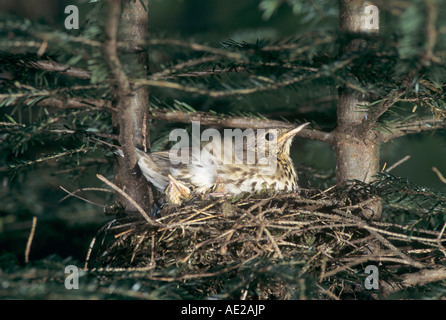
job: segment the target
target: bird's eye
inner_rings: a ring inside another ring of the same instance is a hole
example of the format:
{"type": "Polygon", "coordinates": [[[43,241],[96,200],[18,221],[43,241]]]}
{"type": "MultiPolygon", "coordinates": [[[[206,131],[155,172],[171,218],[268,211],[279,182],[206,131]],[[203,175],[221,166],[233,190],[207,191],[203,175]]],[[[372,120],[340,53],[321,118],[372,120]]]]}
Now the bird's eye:
{"type": "Polygon", "coordinates": [[[275,137],[273,133],[266,133],[265,138],[267,141],[273,141],[275,137]]]}

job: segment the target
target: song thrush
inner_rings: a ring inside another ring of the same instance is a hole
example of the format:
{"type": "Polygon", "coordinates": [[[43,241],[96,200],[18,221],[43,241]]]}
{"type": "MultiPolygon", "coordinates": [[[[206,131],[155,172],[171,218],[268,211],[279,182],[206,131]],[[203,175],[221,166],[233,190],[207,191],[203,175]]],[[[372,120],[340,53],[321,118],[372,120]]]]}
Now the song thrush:
{"type": "Polygon", "coordinates": [[[146,153],[137,149],[138,164],[146,179],[150,182],[160,191],[165,193],[168,202],[178,204],[196,194],[201,195],[210,193],[235,195],[245,192],[252,193],[265,190],[286,191],[297,191],[297,176],[290,155],[290,147],[294,136],[309,123],[305,123],[293,129],[275,129],[257,130],[256,134],[246,136],[242,143],[237,143],[231,137],[220,140],[216,139],[201,145],[198,154],[191,150],[187,155],[186,161],[175,163],[170,156],[168,151],[146,153]],[[249,158],[249,152],[254,152],[254,158],[249,158]]]}

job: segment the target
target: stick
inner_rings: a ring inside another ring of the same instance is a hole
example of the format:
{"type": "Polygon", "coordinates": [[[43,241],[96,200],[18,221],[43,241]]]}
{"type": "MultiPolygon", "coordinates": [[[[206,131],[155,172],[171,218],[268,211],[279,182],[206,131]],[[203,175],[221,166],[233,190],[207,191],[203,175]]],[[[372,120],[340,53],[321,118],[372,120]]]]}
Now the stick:
{"type": "Polygon", "coordinates": [[[34,215],[32,222],[31,230],[29,235],[25,251],[25,263],[28,263],[29,261],[29,255],[32,242],[34,237],[36,226],[37,221],[37,217],[35,216],[34,215]]]}
{"type": "Polygon", "coordinates": [[[432,169],[437,175],[440,180],[444,183],[446,183],[446,179],[439,170],[435,167],[432,168],[432,169]]]}
{"type": "Polygon", "coordinates": [[[401,159],[391,166],[384,171],[389,172],[398,166],[406,161],[412,157],[410,155],[406,155],[405,157],[401,159]]]}
{"type": "Polygon", "coordinates": [[[72,196],[91,204],[102,207],[105,207],[105,205],[102,205],[89,200],[82,197],[76,194],[77,192],[82,191],[86,189],[90,189],[104,191],[111,191],[107,189],[97,188],[90,188],[80,189],[73,192],[68,191],[68,190],[61,186],[60,187],[61,189],[67,193],[69,194],[60,200],[59,199],[59,203],[63,201],[69,197],[72,196]]]}
{"type": "Polygon", "coordinates": [[[275,252],[281,260],[282,258],[283,260],[283,256],[281,252],[281,251],[276,242],[267,228],[265,228],[264,231],[267,236],[272,244],[275,252]]]}
{"type": "Polygon", "coordinates": [[[141,207],[141,206],[137,203],[127,194],[124,191],[101,175],[97,174],[96,176],[102,181],[108,185],[115,190],[129,201],[138,211],[142,216],[150,225],[155,226],[161,226],[161,224],[152,220],[147,214],[141,207]]]}
{"type": "Polygon", "coordinates": [[[84,268],[84,270],[88,270],[88,264],[92,250],[94,246],[96,239],[96,237],[94,237],[91,242],[89,246],[89,247],[85,261],[84,268]]]}
{"type": "Polygon", "coordinates": [[[52,61],[48,60],[30,61],[26,61],[20,60],[20,64],[25,66],[34,68],[50,72],[58,72],[64,74],[68,76],[74,77],[82,79],[87,79],[91,78],[91,72],[87,70],[71,66],[65,65],[52,61]]]}
{"type": "Polygon", "coordinates": [[[442,228],[437,238],[437,242],[438,246],[442,252],[445,256],[446,258],[446,248],[442,245],[441,240],[445,231],[446,227],[446,221],[442,228]]]}

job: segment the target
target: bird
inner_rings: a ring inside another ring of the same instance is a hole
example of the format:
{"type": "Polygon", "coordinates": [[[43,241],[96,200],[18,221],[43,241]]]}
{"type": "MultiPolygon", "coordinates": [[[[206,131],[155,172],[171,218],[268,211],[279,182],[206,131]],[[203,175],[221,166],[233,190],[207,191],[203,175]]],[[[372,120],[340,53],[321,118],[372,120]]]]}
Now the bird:
{"type": "Polygon", "coordinates": [[[272,128],[259,130],[253,135],[248,135],[242,140],[237,140],[230,136],[200,144],[200,152],[196,153],[190,148],[185,161],[179,163],[171,160],[171,151],[159,151],[149,153],[136,149],[139,167],[143,175],[155,188],[166,196],[166,202],[179,205],[197,195],[205,195],[234,196],[244,193],[254,193],[269,190],[275,191],[294,192],[298,191],[298,178],[290,154],[291,143],[296,134],[310,123],[305,123],[293,128],[272,128]]]}

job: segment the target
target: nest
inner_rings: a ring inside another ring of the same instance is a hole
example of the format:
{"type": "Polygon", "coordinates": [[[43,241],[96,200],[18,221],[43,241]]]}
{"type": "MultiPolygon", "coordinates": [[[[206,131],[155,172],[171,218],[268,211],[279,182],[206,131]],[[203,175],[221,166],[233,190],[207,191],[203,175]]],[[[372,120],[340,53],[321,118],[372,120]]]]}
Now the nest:
{"type": "Polygon", "coordinates": [[[315,190],[304,190],[299,194],[250,195],[242,198],[225,198],[195,201],[179,207],[167,206],[161,210],[161,217],[154,220],[157,225],[152,225],[143,219],[131,219],[127,217],[114,220],[104,226],[96,238],[103,237],[102,244],[94,246],[96,259],[87,258],[87,263],[97,271],[144,271],[144,277],[153,280],[172,282],[200,281],[207,283],[202,289],[202,298],[221,294],[227,280],[232,279],[231,294],[225,294],[225,298],[280,299],[309,297],[318,298],[344,298],[348,295],[374,297],[383,297],[408,286],[419,285],[438,280],[446,275],[444,266],[446,251],[443,245],[446,240],[442,232],[409,228],[396,224],[374,221],[367,218],[367,209],[379,203],[379,199],[361,194],[342,191],[331,188],[323,192],[315,190]],[[380,290],[365,290],[364,282],[367,276],[364,272],[367,265],[380,266],[380,290]],[[314,290],[309,294],[309,288],[313,285],[314,290]]]}

